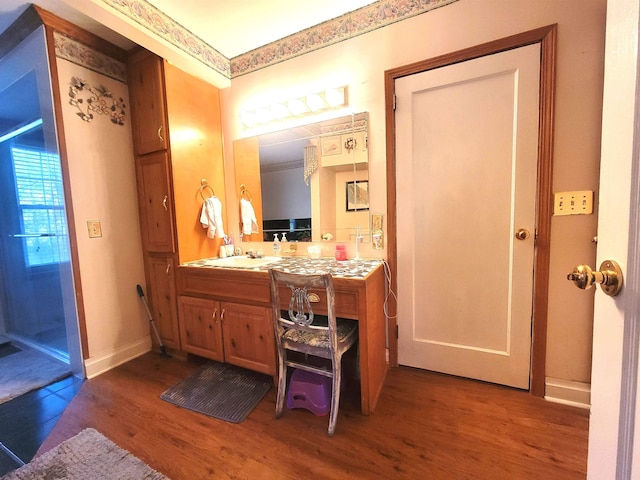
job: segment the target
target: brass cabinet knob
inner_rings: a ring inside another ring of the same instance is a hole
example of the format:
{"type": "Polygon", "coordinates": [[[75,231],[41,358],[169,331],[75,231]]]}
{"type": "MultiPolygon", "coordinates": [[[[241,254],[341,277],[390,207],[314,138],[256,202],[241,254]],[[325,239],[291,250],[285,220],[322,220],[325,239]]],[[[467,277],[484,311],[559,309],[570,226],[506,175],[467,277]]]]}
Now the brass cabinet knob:
{"type": "Polygon", "coordinates": [[[600,284],[604,293],[611,296],[615,296],[620,292],[623,282],[623,277],[622,272],[618,263],[612,260],[606,260],[601,265],[599,271],[594,271],[587,265],[577,265],[572,272],[567,275],[567,279],[574,282],[577,287],[581,289],[590,289],[595,283],[600,284]]]}
{"type": "Polygon", "coordinates": [[[515,234],[516,239],[521,240],[525,240],[529,238],[530,236],[529,230],[522,228],[518,230],[517,230],[515,234]]]}

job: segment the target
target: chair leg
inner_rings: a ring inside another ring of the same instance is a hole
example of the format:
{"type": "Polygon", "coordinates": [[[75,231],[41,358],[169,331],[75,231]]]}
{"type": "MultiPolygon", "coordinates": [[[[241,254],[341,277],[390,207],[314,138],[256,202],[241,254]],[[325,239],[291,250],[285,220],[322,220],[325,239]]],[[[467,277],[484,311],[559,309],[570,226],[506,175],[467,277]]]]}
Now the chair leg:
{"type": "Polygon", "coordinates": [[[287,380],[286,375],[286,367],[283,358],[279,358],[279,366],[278,371],[279,377],[276,403],[275,418],[279,418],[282,416],[286,394],[286,384],[287,380]]]}
{"type": "Polygon", "coordinates": [[[328,430],[328,435],[333,436],[335,429],[338,414],[340,397],[341,385],[341,366],[339,362],[336,366],[334,363],[333,379],[332,384],[331,406],[328,430]]]}

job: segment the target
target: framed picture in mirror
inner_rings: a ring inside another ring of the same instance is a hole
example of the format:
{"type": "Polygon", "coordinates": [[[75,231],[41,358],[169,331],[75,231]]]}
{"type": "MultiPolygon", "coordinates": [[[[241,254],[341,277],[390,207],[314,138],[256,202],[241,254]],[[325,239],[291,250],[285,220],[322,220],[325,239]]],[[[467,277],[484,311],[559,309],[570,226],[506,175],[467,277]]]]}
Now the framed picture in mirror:
{"type": "Polygon", "coordinates": [[[341,136],[337,135],[338,136],[333,136],[322,138],[322,155],[325,156],[334,155],[338,155],[342,153],[342,149],[341,136]]]}
{"type": "Polygon", "coordinates": [[[364,180],[362,181],[352,181],[346,182],[346,211],[369,210],[369,204],[368,181],[364,180]]]}

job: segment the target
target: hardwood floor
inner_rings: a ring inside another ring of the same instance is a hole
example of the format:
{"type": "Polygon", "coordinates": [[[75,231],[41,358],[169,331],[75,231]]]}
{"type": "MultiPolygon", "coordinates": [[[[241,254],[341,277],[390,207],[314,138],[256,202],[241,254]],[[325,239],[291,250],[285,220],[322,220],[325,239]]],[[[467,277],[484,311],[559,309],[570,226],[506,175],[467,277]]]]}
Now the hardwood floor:
{"type": "Polygon", "coordinates": [[[39,451],[44,452],[87,427],[92,427],[172,479],[297,479],[301,478],[342,479],[392,478],[397,479],[584,479],[586,475],[588,411],[551,403],[518,390],[402,367],[390,369],[376,411],[366,418],[359,413],[358,392],[345,385],[335,435],[330,439],[326,433],[328,417],[317,417],[305,410],[286,410],[281,419],[274,419],[275,387],[271,389],[247,419],[239,424],[232,424],[173,406],[160,399],[160,393],[196,369],[201,363],[195,360],[165,359],[155,353],[150,353],[84,383],[39,451]]]}

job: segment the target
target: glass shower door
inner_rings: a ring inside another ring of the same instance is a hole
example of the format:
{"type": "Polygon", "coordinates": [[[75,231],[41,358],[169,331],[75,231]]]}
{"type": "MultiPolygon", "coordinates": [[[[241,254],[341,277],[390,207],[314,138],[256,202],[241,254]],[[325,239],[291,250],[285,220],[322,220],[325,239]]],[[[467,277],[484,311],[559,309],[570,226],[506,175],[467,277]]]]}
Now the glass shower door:
{"type": "Polygon", "coordinates": [[[0,299],[2,318],[0,333],[51,352],[68,361],[70,352],[68,338],[73,338],[77,343],[77,319],[61,167],[58,153],[44,28],[40,27],[0,61],[0,190],[2,215],[0,222],[0,299]]]}

